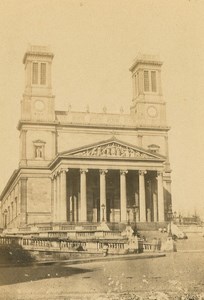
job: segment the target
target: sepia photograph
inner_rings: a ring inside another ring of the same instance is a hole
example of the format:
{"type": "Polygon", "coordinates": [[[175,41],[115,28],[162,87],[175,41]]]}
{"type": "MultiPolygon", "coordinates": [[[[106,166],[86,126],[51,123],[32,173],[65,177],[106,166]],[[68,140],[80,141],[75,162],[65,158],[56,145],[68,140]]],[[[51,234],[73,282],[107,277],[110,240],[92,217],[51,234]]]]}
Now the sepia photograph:
{"type": "Polygon", "coordinates": [[[0,300],[204,300],[204,87],[204,0],[0,0],[0,141],[1,145],[0,166],[0,300]]]}

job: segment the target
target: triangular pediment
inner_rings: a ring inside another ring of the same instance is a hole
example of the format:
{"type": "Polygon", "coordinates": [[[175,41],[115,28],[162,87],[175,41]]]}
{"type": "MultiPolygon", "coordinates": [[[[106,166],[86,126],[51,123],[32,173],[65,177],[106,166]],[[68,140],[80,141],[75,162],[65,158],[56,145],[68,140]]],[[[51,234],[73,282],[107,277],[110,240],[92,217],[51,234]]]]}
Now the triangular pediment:
{"type": "Polygon", "coordinates": [[[163,161],[165,160],[163,156],[157,154],[153,154],[146,150],[126,143],[121,141],[114,138],[110,139],[106,141],[100,142],[90,145],[85,146],[77,149],[69,150],[71,151],[60,153],[64,157],[78,157],[83,158],[112,159],[121,159],[144,160],[154,160],[163,161]]]}

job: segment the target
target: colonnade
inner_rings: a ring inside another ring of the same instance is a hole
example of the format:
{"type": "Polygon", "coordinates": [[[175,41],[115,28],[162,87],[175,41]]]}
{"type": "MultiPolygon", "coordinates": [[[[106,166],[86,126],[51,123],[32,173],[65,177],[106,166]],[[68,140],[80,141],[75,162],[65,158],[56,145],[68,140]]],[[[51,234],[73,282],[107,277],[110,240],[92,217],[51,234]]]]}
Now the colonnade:
{"type": "MultiPolygon", "coordinates": [[[[66,175],[69,170],[67,169],[63,169],[55,173],[55,174],[52,178],[52,187],[53,191],[52,195],[53,203],[52,205],[53,209],[53,222],[67,222],[67,177],[66,175]]],[[[164,203],[163,180],[163,173],[159,171],[157,173],[157,194],[153,194],[152,205],[153,212],[154,216],[154,221],[164,222],[164,203]]],[[[87,222],[87,187],[86,178],[88,169],[80,169],[80,188],[79,211],[78,222],[87,222]]],[[[139,189],[138,208],[137,221],[144,222],[148,221],[147,220],[146,195],[145,190],[145,174],[148,172],[144,170],[139,170],[139,189]]],[[[125,223],[128,221],[127,193],[126,180],[126,176],[129,170],[120,170],[120,222],[125,223]]],[[[109,171],[106,169],[99,169],[100,183],[100,222],[107,222],[106,206],[107,208],[106,197],[106,175],[109,171]]]]}

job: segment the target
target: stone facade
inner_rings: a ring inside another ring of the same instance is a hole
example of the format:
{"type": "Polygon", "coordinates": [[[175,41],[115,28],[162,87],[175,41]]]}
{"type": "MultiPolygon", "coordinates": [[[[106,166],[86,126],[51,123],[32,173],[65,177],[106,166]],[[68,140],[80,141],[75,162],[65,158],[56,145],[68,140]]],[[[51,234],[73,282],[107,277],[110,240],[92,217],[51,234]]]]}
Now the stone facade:
{"type": "Polygon", "coordinates": [[[168,132],[169,128],[166,123],[166,110],[161,88],[161,69],[162,63],[157,57],[145,56],[138,57],[130,69],[133,83],[133,98],[129,114],[125,114],[122,110],[117,114],[110,113],[104,108],[102,113],[91,113],[87,107],[87,112],[73,112],[70,106],[67,111],[55,111],[55,99],[52,93],[51,75],[52,61],[54,56],[47,47],[31,46],[26,53],[23,60],[25,67],[25,89],[21,103],[21,116],[18,126],[20,134],[20,153],[19,168],[14,172],[1,195],[1,227],[6,228],[13,228],[42,223],[94,223],[98,222],[125,223],[130,221],[141,222],[162,222],[167,220],[167,212],[171,202],[171,174],[168,149],[168,132]]]}

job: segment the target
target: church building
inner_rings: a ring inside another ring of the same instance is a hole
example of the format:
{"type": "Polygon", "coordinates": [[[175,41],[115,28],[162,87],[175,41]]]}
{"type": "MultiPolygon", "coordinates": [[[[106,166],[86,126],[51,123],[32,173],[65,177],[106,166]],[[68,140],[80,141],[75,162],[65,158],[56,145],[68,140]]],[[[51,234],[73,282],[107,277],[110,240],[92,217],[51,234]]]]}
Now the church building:
{"type": "Polygon", "coordinates": [[[161,72],[162,62],[155,56],[142,55],[138,57],[130,68],[133,87],[133,96],[130,106],[130,111],[127,115],[121,108],[120,113],[108,113],[105,106],[102,113],[90,112],[88,108],[83,112],[72,111],[70,106],[67,111],[55,111],[55,98],[52,93],[52,80],[51,75],[53,56],[48,47],[31,46],[25,54],[23,60],[25,71],[25,88],[21,103],[21,116],[18,124],[20,149],[19,167],[13,173],[0,196],[0,219],[2,228],[21,228],[43,224],[74,224],[121,223],[126,224],[134,221],[138,223],[167,221],[168,217],[167,213],[171,204],[171,173],[168,149],[168,134],[169,128],[166,122],[166,104],[163,98],[161,80],[161,72]]]}

